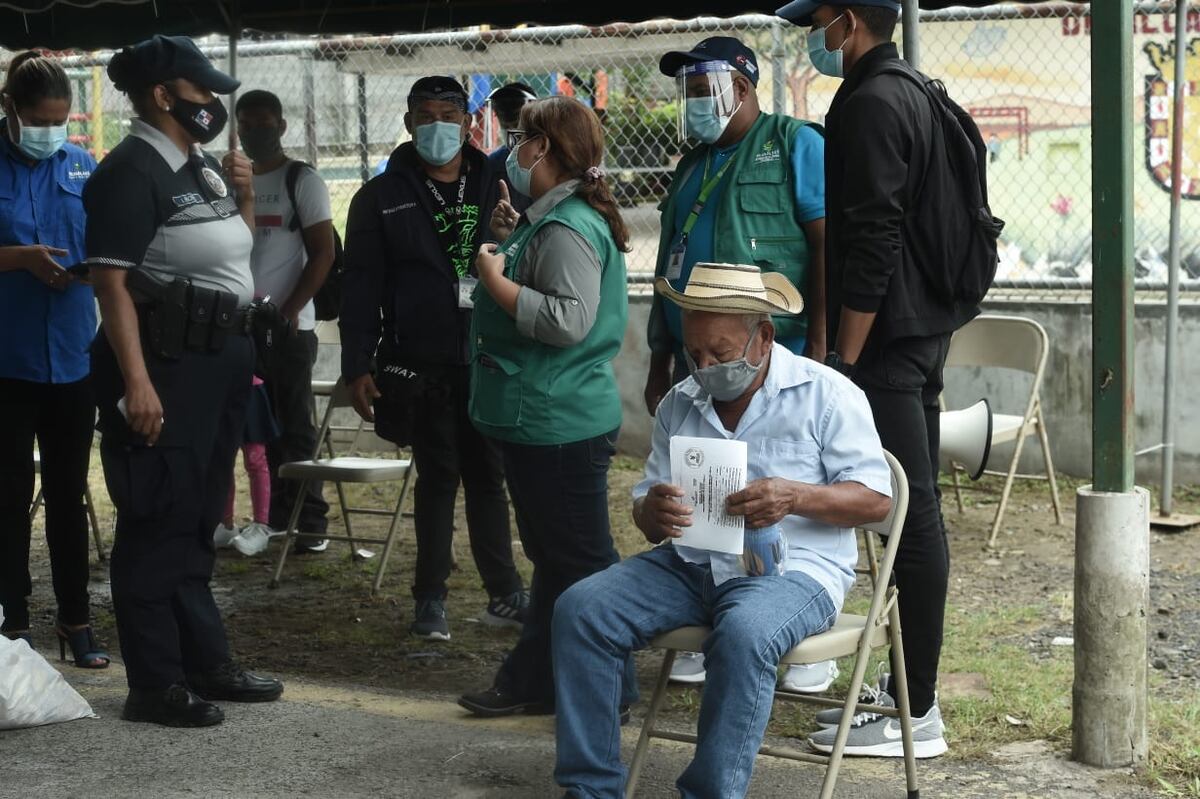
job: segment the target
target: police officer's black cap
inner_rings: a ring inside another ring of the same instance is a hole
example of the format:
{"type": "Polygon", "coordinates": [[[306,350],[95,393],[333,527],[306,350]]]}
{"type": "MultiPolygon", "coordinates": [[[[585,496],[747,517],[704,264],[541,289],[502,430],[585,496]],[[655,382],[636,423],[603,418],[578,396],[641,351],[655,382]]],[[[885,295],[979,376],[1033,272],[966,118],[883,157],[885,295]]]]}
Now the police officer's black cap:
{"type": "Polygon", "coordinates": [[[756,57],[752,50],[735,37],[715,36],[704,39],[690,51],[674,51],[666,53],[660,60],[660,70],[663,74],[673,77],[677,74],[680,68],[690,63],[700,63],[716,61],[726,62],[747,77],[756,86],[759,79],[759,70],[756,57]]]}
{"type": "Polygon", "coordinates": [[[108,75],[120,91],[134,90],[181,78],[218,94],[230,94],[240,86],[240,81],[215,68],[212,63],[189,37],[156,35],[149,39],[123,49],[113,57],[108,66],[108,75]]]}
{"type": "Polygon", "coordinates": [[[418,102],[430,100],[454,103],[465,111],[467,106],[467,93],[461,84],[453,78],[448,76],[429,76],[418,79],[413,85],[408,96],[408,105],[410,109],[418,102]]]}

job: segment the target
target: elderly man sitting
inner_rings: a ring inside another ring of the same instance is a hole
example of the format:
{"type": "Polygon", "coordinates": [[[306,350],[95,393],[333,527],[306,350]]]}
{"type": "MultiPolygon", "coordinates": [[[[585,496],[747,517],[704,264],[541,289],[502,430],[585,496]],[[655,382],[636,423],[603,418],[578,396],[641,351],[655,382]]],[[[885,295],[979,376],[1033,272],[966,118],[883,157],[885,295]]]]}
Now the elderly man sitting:
{"type": "Polygon", "coordinates": [[[805,638],[830,628],[854,579],[857,550],[853,527],[885,518],[890,506],[890,475],[864,394],[842,375],[775,344],[770,314],[796,314],[803,307],[799,293],[784,277],[749,266],[699,264],[681,294],[660,278],[655,290],[683,308],[684,345],[692,376],[668,392],[658,408],[645,478],[634,488],[633,520],[654,547],[577,583],[558,600],[552,625],[557,702],[557,781],[571,797],[622,797],[626,772],[620,761],[618,705],[622,697],[622,666],[627,655],[667,629],[704,624],[714,629],[704,646],[708,672],[699,719],[696,757],[676,783],[683,797],[742,797],[745,793],[770,714],[779,658],[805,638]],[[686,492],[671,483],[670,440],[676,435],[740,440],[748,444],[747,488],[728,497],[727,512],[744,517],[747,533],[779,524],[787,543],[782,575],[748,576],[742,558],[673,544],[691,523],[692,508],[680,503],[686,492]]]}

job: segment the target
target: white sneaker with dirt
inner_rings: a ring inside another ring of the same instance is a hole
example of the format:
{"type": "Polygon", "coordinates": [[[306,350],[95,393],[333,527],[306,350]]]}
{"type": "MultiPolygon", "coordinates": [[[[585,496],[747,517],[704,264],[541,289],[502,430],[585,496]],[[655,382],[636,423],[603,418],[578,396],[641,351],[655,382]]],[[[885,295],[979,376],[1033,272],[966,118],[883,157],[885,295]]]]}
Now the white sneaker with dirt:
{"type": "Polygon", "coordinates": [[[704,657],[701,653],[679,651],[676,655],[669,676],[669,682],[688,684],[699,684],[705,682],[706,676],[704,657]]]}
{"type": "Polygon", "coordinates": [[[253,523],[245,527],[231,542],[232,547],[244,556],[249,557],[256,556],[266,551],[269,543],[270,527],[259,523],[253,523]]]}
{"type": "MultiPolygon", "coordinates": [[[[871,713],[862,713],[855,716],[843,751],[846,756],[901,758],[904,754],[901,725],[900,720],[871,713]]],[[[948,749],[943,733],[943,726],[939,708],[936,703],[921,717],[912,719],[914,755],[917,759],[933,758],[944,754],[948,749]]],[[[829,727],[814,733],[809,739],[810,745],[819,752],[831,753],[836,739],[837,727],[829,727]]]]}
{"type": "Polygon", "coordinates": [[[213,538],[216,548],[227,548],[231,546],[232,542],[237,536],[239,532],[236,528],[219,523],[215,529],[213,538]]]}
{"type": "Polygon", "coordinates": [[[830,660],[819,663],[789,666],[779,685],[780,689],[791,692],[817,694],[828,690],[839,674],[838,668],[835,661],[830,660]]]}

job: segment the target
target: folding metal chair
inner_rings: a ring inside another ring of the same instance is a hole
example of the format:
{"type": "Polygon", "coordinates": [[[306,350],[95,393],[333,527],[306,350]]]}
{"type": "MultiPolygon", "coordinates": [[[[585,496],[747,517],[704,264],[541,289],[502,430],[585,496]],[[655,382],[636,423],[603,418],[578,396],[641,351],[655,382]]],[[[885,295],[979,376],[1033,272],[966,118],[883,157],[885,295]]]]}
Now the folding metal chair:
{"type": "MultiPolygon", "coordinates": [[[[946,368],[964,367],[1003,368],[1025,372],[1033,376],[1023,415],[993,414],[992,448],[1001,443],[1016,442],[1007,471],[986,470],[985,474],[1006,477],[988,540],[988,547],[994,547],[1015,479],[1048,481],[1056,522],[1063,524],[1062,510],[1040,397],[1040,391],[1048,355],[1048,337],[1043,327],[1031,318],[998,315],[981,315],[957,331],[952,338],[946,362],[946,368]],[[1017,471],[1025,439],[1035,435],[1039,438],[1045,466],[1045,474],[1021,474],[1017,471]]],[[[952,472],[957,505],[960,513],[963,509],[960,469],[956,465],[952,472]]]]}
{"type": "MultiPolygon", "coordinates": [[[[851,724],[857,713],[867,711],[899,719],[904,750],[908,797],[918,797],[918,788],[911,716],[901,640],[897,588],[889,583],[908,505],[908,482],[902,467],[890,453],[885,453],[892,475],[893,503],[887,519],[861,528],[865,543],[866,567],[855,572],[870,575],[873,596],[866,616],[841,613],[832,629],[804,640],[781,659],[781,665],[812,664],[848,655],[856,658],[845,701],[777,690],[774,698],[843,709],[833,750],[828,755],[763,744],[758,754],[826,765],[826,771],[819,798],[832,798],[851,724]],[[890,708],[858,702],[872,649],[891,646],[897,707],[890,708]],[[881,562],[875,536],[886,538],[881,562]]],[[[657,636],[649,644],[666,651],[632,761],[626,786],[626,799],[634,796],[651,737],[695,744],[696,735],[669,731],[656,727],[656,721],[667,692],[668,678],[677,651],[699,651],[711,629],[706,627],[682,627],[657,636]]]]}
{"type": "MultiPolygon", "coordinates": [[[[88,517],[97,553],[98,560],[102,562],[106,561],[106,554],[103,544],[92,497],[90,489],[90,485],[86,485],[84,496],[85,507],[88,517]]],[[[43,487],[40,485],[30,508],[30,522],[34,520],[43,501],[43,487]]],[[[40,453],[36,451],[33,454],[34,470],[37,475],[41,475],[41,468],[40,453]]]]}
{"type": "Polygon", "coordinates": [[[393,544],[412,476],[412,459],[394,458],[370,458],[335,455],[328,440],[330,424],[336,409],[352,407],[349,391],[339,380],[331,392],[320,427],[312,459],[282,464],[279,471],[280,479],[297,480],[300,484],[289,518],[286,535],[270,587],[277,587],[292,544],[299,534],[297,526],[308,484],[313,481],[326,481],[336,483],[346,536],[325,535],[329,540],[349,542],[352,559],[360,543],[381,544],[383,548],[371,593],[379,590],[393,544]],[[401,481],[400,493],[393,509],[351,507],[346,499],[343,484],[348,483],[362,483],[366,484],[401,481]],[[385,538],[355,538],[350,515],[388,516],[392,520],[385,538]],[[329,457],[320,458],[323,444],[328,447],[329,457]]]}

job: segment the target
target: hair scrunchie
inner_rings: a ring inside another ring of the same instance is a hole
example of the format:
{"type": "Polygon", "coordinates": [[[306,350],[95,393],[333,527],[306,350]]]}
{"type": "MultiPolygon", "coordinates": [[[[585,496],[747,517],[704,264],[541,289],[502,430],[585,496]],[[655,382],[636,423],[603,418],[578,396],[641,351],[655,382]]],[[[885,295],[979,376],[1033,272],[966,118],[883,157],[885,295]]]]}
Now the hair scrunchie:
{"type": "Polygon", "coordinates": [[[590,166],[584,173],[585,178],[590,181],[599,181],[605,176],[605,172],[598,166],[590,166]]]}

